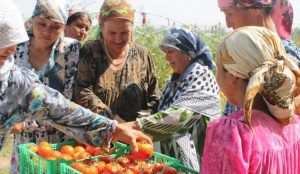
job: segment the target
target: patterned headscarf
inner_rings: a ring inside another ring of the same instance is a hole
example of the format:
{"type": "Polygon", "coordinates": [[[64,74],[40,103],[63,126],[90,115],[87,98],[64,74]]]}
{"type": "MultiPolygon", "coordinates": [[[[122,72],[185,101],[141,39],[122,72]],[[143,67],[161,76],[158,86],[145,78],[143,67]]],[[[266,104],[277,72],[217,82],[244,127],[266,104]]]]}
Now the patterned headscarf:
{"type": "MultiPolygon", "coordinates": [[[[28,37],[24,27],[23,20],[21,16],[21,14],[16,5],[10,0],[0,0],[0,48],[3,48],[18,44],[24,42],[28,40],[28,37]]],[[[7,86],[7,81],[10,73],[9,73],[14,64],[14,60],[12,56],[11,57],[11,58],[5,62],[3,66],[1,67],[0,68],[0,95],[3,93],[7,86]]]]}
{"type": "Polygon", "coordinates": [[[39,16],[44,16],[54,21],[64,24],[66,24],[68,16],[68,15],[65,2],[64,0],[37,0],[37,3],[33,12],[33,13],[32,17],[39,16]]]}
{"type": "Polygon", "coordinates": [[[218,0],[218,4],[220,8],[233,7],[237,7],[258,8],[262,8],[271,7],[273,8],[272,17],[276,27],[277,32],[281,39],[290,39],[291,37],[292,26],[293,20],[293,10],[289,0],[218,0]]]}
{"type": "Polygon", "coordinates": [[[105,0],[102,5],[100,10],[99,17],[99,24],[101,24],[107,20],[112,19],[124,19],[129,21],[133,23],[134,21],[134,10],[130,4],[125,0],[105,0]]]}
{"type": "Polygon", "coordinates": [[[163,41],[160,46],[161,50],[164,47],[171,47],[176,49],[188,55],[193,59],[197,59],[202,65],[207,66],[210,68],[208,69],[212,69],[216,66],[215,65],[214,61],[213,61],[211,52],[209,48],[200,38],[197,34],[186,29],[182,28],[171,28],[170,33],[166,35],[163,41]]]}
{"type": "MultiPolygon", "coordinates": [[[[37,3],[33,12],[33,13],[32,17],[28,19],[25,23],[25,27],[27,32],[30,36],[33,36],[33,17],[39,16],[48,18],[54,21],[59,23],[66,24],[68,17],[68,15],[66,7],[67,7],[64,0],[37,0],[37,3]]],[[[57,49],[61,52],[63,52],[63,43],[62,45],[63,39],[63,32],[62,32],[59,38],[59,41],[57,45],[57,49]]]]}
{"type": "Polygon", "coordinates": [[[277,118],[287,118],[294,115],[294,93],[295,85],[300,88],[300,70],[296,64],[287,55],[280,39],[277,34],[263,27],[244,27],[236,30],[229,34],[221,43],[218,52],[218,58],[228,72],[237,77],[249,80],[245,96],[244,105],[244,110],[246,119],[251,126],[251,113],[254,97],[259,93],[263,98],[273,116],[277,118]]]}

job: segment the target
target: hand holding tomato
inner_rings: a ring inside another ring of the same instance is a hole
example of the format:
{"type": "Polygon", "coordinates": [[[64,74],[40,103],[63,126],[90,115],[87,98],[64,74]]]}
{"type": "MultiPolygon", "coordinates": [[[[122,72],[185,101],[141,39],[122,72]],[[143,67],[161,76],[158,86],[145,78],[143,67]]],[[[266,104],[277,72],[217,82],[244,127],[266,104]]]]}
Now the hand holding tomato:
{"type": "Polygon", "coordinates": [[[115,133],[113,134],[113,138],[116,140],[121,141],[125,143],[130,144],[133,150],[137,151],[138,149],[137,141],[139,140],[142,141],[142,140],[148,143],[149,144],[153,145],[151,138],[140,131],[135,130],[127,126],[126,123],[124,124],[117,124],[116,127],[115,133]]]}
{"type": "Polygon", "coordinates": [[[134,159],[139,160],[146,160],[150,158],[153,154],[154,149],[153,144],[150,144],[144,141],[138,141],[137,144],[138,150],[132,150],[132,155],[134,159]]]}

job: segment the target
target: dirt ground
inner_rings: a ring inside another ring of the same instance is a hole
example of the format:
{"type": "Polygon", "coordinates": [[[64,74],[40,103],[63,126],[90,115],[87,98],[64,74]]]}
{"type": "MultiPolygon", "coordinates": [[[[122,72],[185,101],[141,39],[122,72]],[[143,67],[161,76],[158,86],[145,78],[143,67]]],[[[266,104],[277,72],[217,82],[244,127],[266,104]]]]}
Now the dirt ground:
{"type": "Polygon", "coordinates": [[[12,146],[13,136],[11,135],[6,142],[5,141],[4,147],[0,152],[0,174],[9,174],[10,164],[10,160],[11,156],[12,146]]]}

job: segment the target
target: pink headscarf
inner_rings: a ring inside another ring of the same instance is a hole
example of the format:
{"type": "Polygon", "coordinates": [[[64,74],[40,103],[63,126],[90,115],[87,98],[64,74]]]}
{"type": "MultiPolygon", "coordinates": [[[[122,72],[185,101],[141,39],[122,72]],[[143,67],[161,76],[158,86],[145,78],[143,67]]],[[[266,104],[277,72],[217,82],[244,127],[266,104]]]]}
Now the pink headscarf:
{"type": "Polygon", "coordinates": [[[272,15],[276,28],[277,32],[281,39],[286,40],[287,40],[291,38],[291,34],[293,19],[293,10],[289,0],[218,0],[218,4],[219,8],[234,7],[239,7],[256,8],[260,8],[273,7],[273,11],[272,15]]]}

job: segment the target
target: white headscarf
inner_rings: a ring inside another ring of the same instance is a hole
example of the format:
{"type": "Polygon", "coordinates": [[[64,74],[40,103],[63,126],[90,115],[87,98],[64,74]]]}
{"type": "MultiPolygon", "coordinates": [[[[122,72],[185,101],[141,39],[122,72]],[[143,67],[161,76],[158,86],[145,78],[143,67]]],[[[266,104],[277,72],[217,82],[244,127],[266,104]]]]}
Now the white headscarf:
{"type": "Polygon", "coordinates": [[[244,109],[246,120],[250,124],[252,105],[254,98],[258,93],[262,96],[266,103],[270,112],[277,118],[286,118],[294,116],[294,90],[296,85],[299,89],[300,81],[300,70],[297,66],[286,53],[280,39],[277,34],[263,27],[246,27],[235,30],[222,41],[218,54],[219,59],[227,71],[233,75],[240,78],[249,80],[245,96],[244,105],[244,109]]]}
{"type": "MultiPolygon", "coordinates": [[[[0,49],[3,48],[18,44],[24,42],[28,40],[28,37],[24,27],[24,22],[22,18],[21,14],[17,7],[12,1],[13,0],[0,0],[0,49]]],[[[10,73],[9,73],[14,64],[14,61],[12,55],[11,58],[5,62],[3,66],[1,67],[0,68],[0,96],[6,88],[7,86],[7,81],[10,73]]]]}

